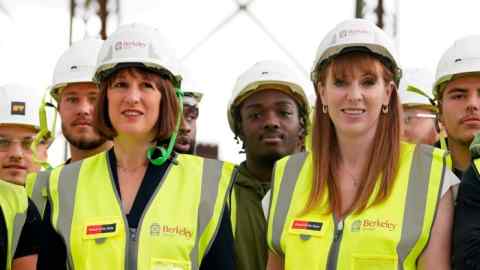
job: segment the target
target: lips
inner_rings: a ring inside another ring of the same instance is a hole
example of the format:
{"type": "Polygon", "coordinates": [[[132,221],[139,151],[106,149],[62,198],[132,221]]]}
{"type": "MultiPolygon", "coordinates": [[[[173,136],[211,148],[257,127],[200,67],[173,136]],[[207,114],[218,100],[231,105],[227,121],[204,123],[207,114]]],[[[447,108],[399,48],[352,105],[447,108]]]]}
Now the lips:
{"type": "Polygon", "coordinates": [[[462,118],[461,117],[460,123],[470,125],[468,124],[476,125],[480,125],[480,117],[469,115],[470,116],[466,116],[462,118]]]}
{"type": "Polygon", "coordinates": [[[177,139],[176,143],[180,145],[190,145],[190,141],[188,137],[179,136],[181,137],[177,137],[177,139]]]}
{"type": "Polygon", "coordinates": [[[129,117],[135,117],[143,115],[143,112],[139,110],[131,109],[126,109],[128,110],[124,110],[120,113],[123,115],[129,117]]]}
{"type": "Polygon", "coordinates": [[[360,115],[366,112],[366,110],[361,108],[345,108],[340,110],[342,111],[342,112],[349,115],[355,116],[360,115]]]}
{"type": "Polygon", "coordinates": [[[92,121],[87,119],[76,119],[76,120],[72,122],[72,126],[90,126],[92,125],[92,121]]]}
{"type": "Polygon", "coordinates": [[[267,133],[261,135],[260,138],[261,141],[266,143],[269,144],[278,143],[284,140],[284,135],[280,133],[267,133]]]}
{"type": "Polygon", "coordinates": [[[14,164],[6,164],[8,165],[4,165],[3,168],[6,169],[21,170],[25,170],[28,168],[25,166],[14,164]]]}

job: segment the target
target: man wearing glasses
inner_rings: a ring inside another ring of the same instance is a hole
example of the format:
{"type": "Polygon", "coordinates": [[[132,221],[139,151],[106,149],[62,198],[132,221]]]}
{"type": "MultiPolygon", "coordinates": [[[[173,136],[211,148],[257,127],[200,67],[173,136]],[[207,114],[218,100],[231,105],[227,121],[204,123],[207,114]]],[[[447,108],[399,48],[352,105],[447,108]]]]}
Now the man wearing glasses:
{"type": "Polygon", "coordinates": [[[176,141],[175,150],[180,153],[187,154],[195,154],[196,134],[196,122],[198,118],[199,112],[198,104],[199,104],[202,98],[202,94],[197,92],[186,91],[184,92],[183,105],[183,118],[182,123],[179,130],[177,139],[176,141]]]}
{"type": "MultiPolygon", "coordinates": [[[[38,110],[40,103],[40,97],[34,98],[35,94],[33,90],[19,85],[6,85],[0,88],[0,102],[1,106],[0,125],[0,179],[19,185],[24,185],[26,176],[29,172],[37,172],[40,168],[39,162],[34,162],[33,153],[31,146],[39,129],[39,123],[38,110]]],[[[36,158],[42,161],[46,161],[47,157],[47,143],[41,140],[36,150],[36,158]]]]}
{"type": "Polygon", "coordinates": [[[404,113],[403,117],[404,121],[403,139],[412,143],[433,144],[439,140],[439,127],[437,119],[437,109],[432,100],[426,93],[431,91],[433,80],[433,74],[426,70],[422,69],[405,69],[399,88],[400,98],[404,113]]]}
{"type": "Polygon", "coordinates": [[[36,94],[34,90],[18,85],[6,85],[0,87],[0,222],[0,269],[36,269],[37,256],[39,249],[39,243],[38,236],[41,232],[40,216],[34,205],[28,198],[23,186],[27,173],[39,171],[40,167],[36,161],[41,162],[46,161],[47,155],[47,142],[39,143],[35,154],[31,148],[31,146],[39,129],[39,122],[38,111],[40,103],[40,96],[36,94]]]}

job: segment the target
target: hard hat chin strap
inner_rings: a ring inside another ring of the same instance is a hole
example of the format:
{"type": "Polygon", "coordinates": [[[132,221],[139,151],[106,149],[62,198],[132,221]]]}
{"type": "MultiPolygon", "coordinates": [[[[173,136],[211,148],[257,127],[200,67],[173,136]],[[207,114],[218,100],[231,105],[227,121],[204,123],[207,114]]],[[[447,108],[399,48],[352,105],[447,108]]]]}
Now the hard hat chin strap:
{"type": "Polygon", "coordinates": [[[432,106],[437,107],[437,105],[436,103],[430,96],[420,89],[414,86],[410,85],[408,85],[406,90],[410,92],[415,93],[422,96],[426,97],[429,101],[432,106]]]}
{"type": "Polygon", "coordinates": [[[177,116],[176,126],[175,130],[170,137],[168,145],[166,150],[164,147],[160,146],[149,147],[147,151],[147,157],[150,162],[155,165],[158,166],[162,165],[170,157],[176,142],[177,134],[181,123],[181,119],[183,114],[183,92],[178,88],[176,88],[176,94],[179,105],[180,110],[177,116]],[[161,153],[157,158],[153,158],[154,155],[157,149],[161,153]]]}
{"type": "Polygon", "coordinates": [[[34,139],[31,146],[32,154],[32,158],[35,163],[40,164],[43,168],[48,169],[53,168],[49,163],[38,158],[38,144],[43,140],[54,140],[54,137],[57,117],[57,113],[55,112],[51,130],[48,127],[47,117],[46,110],[47,105],[46,98],[48,91],[46,91],[43,96],[39,109],[40,129],[34,139]]]}

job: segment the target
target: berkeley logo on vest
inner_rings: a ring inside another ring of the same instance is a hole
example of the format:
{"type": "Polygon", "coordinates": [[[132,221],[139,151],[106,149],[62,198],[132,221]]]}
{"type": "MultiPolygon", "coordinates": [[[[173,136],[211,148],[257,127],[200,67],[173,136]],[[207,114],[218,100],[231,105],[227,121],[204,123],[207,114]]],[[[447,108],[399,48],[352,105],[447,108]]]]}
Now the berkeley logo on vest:
{"type": "Polygon", "coordinates": [[[177,225],[172,226],[166,225],[162,225],[158,223],[152,223],[150,226],[150,236],[179,236],[184,237],[187,239],[191,239],[193,235],[193,234],[192,230],[187,228],[183,226],[177,225]]]}
{"type": "Polygon", "coordinates": [[[390,231],[394,231],[398,226],[399,225],[394,223],[387,220],[381,220],[377,218],[378,219],[370,219],[356,220],[352,222],[351,229],[352,232],[369,231],[379,230],[390,231]]]}

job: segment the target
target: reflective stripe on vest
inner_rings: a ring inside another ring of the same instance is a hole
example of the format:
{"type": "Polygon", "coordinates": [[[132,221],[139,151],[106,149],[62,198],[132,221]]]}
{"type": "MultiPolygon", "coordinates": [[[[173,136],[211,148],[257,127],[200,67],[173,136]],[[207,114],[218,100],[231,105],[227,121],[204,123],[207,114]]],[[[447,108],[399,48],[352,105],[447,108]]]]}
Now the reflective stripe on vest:
{"type": "Polygon", "coordinates": [[[48,190],[48,180],[50,176],[51,170],[42,171],[41,172],[28,174],[26,181],[26,188],[27,194],[31,199],[37,208],[41,217],[43,218],[45,209],[48,199],[47,188],[48,190]]]}
{"type": "MultiPolygon", "coordinates": [[[[293,155],[288,159],[285,172],[282,180],[279,193],[281,197],[277,200],[280,202],[276,204],[275,217],[273,220],[272,233],[272,241],[273,247],[277,254],[281,254],[280,241],[281,234],[283,229],[285,225],[286,217],[291,201],[296,182],[297,179],[304,162],[307,155],[306,151],[298,154],[293,155]]],[[[273,201],[273,193],[271,199],[273,201]]]]}
{"type": "Polygon", "coordinates": [[[230,210],[230,219],[233,236],[233,237],[235,241],[236,235],[237,215],[237,201],[235,189],[235,182],[238,180],[240,167],[236,166],[232,175],[232,188],[229,195],[229,199],[227,200],[227,204],[230,210]]]}
{"type": "Polygon", "coordinates": [[[480,174],[480,158],[477,158],[473,160],[473,164],[476,172],[479,176],[480,174]]]}
{"type": "Polygon", "coordinates": [[[0,206],[5,220],[7,236],[7,270],[10,270],[14,254],[17,248],[22,229],[25,223],[28,204],[27,196],[24,188],[7,182],[0,179],[0,206]]]}
{"type": "MultiPolygon", "coordinates": [[[[375,261],[379,265],[383,263],[390,266],[396,265],[398,269],[415,269],[416,262],[428,241],[439,201],[445,171],[446,155],[443,151],[432,147],[421,145],[415,147],[411,145],[402,144],[401,170],[408,170],[399,173],[404,178],[397,178],[395,184],[405,185],[406,195],[398,202],[403,205],[392,205],[374,206],[358,214],[351,214],[345,218],[339,239],[334,239],[332,235],[327,234],[328,230],[335,232],[332,228],[338,229],[330,214],[330,219],[318,214],[305,215],[304,219],[290,216],[291,207],[295,200],[305,203],[307,199],[295,197],[299,192],[297,182],[300,175],[312,178],[312,172],[303,171],[312,169],[311,157],[301,153],[292,156],[277,163],[279,171],[274,172],[275,180],[280,182],[274,184],[268,232],[267,236],[269,247],[280,256],[284,256],[287,234],[293,240],[292,236],[295,232],[302,240],[299,245],[291,246],[286,250],[293,255],[301,247],[307,259],[309,252],[304,248],[315,243],[318,249],[323,248],[317,244],[322,242],[312,242],[312,239],[320,239],[326,246],[327,250],[330,245],[326,245],[324,241],[342,241],[339,250],[326,253],[334,263],[328,264],[321,258],[304,262],[313,268],[334,270],[343,268],[368,269],[368,260],[375,261]],[[375,258],[354,253],[363,249],[367,251],[381,249],[385,254],[375,254],[375,258]],[[376,213],[385,213],[385,209],[393,212],[387,220],[382,220],[382,216],[374,215],[377,219],[365,219],[376,213]],[[361,239],[367,242],[376,241],[377,245],[366,244],[365,247],[358,247],[362,244],[348,239],[361,239]],[[393,230],[401,224],[399,235],[390,232],[384,233],[383,229],[388,228],[393,230]],[[400,224],[395,224],[394,220],[397,214],[403,214],[399,220],[400,224]],[[388,235],[388,239],[381,238],[388,235]]],[[[403,196],[397,191],[392,191],[393,201],[403,196]]],[[[289,258],[287,253],[285,268],[289,270],[287,260],[295,261],[295,258],[289,258]]],[[[301,181],[305,185],[311,185],[311,181],[301,181]]],[[[304,186],[300,192],[304,192],[309,189],[304,186]]],[[[377,269],[392,269],[387,267],[382,268],[377,269]]],[[[308,197],[307,192],[302,195],[308,197]]],[[[323,256],[319,253],[317,257],[323,256]]]]}
{"type": "Polygon", "coordinates": [[[68,262],[70,269],[99,269],[106,267],[112,269],[198,269],[204,256],[211,246],[219,228],[227,194],[231,187],[233,164],[187,155],[178,155],[176,161],[178,165],[171,163],[147,205],[143,213],[136,231],[129,232],[126,219],[121,210],[121,201],[113,182],[105,152],[90,158],[53,170],[51,176],[49,185],[52,203],[52,222],[67,244],[68,262]]]}

